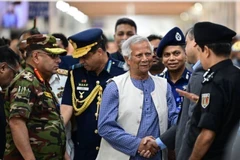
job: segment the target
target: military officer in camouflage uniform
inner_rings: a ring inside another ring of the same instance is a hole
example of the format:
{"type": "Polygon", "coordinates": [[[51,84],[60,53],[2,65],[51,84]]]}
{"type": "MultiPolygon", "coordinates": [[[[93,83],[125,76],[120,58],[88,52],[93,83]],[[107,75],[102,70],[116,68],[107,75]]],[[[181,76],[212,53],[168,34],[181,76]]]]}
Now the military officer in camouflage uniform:
{"type": "Polygon", "coordinates": [[[75,153],[74,160],[95,160],[98,152],[101,138],[98,134],[97,125],[98,115],[102,92],[106,85],[108,79],[118,75],[124,73],[124,71],[122,67],[123,63],[113,59],[109,55],[106,51],[106,40],[101,29],[90,29],[81,32],[69,37],[69,41],[73,44],[74,49],[73,58],[80,58],[80,65],[75,66],[74,68],[70,70],[63,94],[61,109],[65,124],[69,121],[73,112],[76,120],[77,130],[74,134],[73,138],[75,153]]]}
{"type": "Polygon", "coordinates": [[[65,152],[65,134],[63,120],[60,113],[59,104],[56,97],[52,92],[48,82],[51,76],[56,73],[60,62],[59,54],[60,54],[66,50],[57,47],[56,41],[55,37],[38,34],[32,36],[27,39],[27,56],[26,60],[27,64],[26,68],[18,75],[15,78],[12,82],[6,93],[5,113],[7,122],[6,135],[7,142],[6,144],[4,158],[6,160],[16,160],[29,159],[33,160],[38,159],[45,160],[49,159],[62,160],[65,152]]]}

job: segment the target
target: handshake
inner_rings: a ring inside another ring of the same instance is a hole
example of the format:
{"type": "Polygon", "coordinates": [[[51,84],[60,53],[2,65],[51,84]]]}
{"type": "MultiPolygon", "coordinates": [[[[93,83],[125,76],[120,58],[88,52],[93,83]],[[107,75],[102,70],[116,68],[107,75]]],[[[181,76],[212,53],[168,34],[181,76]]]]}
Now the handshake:
{"type": "Polygon", "coordinates": [[[144,158],[149,158],[155,156],[156,154],[160,149],[156,142],[154,137],[150,136],[146,136],[148,137],[145,137],[142,139],[138,148],[138,152],[140,155],[141,156],[146,157],[144,158]]]}

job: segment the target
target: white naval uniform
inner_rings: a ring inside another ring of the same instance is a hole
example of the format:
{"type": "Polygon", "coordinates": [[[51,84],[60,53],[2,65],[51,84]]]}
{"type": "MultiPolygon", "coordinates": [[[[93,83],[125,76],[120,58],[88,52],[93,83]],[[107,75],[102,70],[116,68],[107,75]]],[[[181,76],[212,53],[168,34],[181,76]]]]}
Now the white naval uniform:
{"type": "MultiPolygon", "coordinates": [[[[63,93],[65,85],[68,75],[68,71],[63,69],[58,69],[58,74],[56,74],[52,75],[51,79],[50,79],[49,83],[51,86],[52,90],[58,99],[59,103],[61,104],[63,93]]],[[[66,142],[66,150],[71,159],[72,160],[73,160],[74,156],[74,145],[71,139],[71,130],[72,128],[70,120],[67,125],[65,127],[67,141],[66,142]]]]}

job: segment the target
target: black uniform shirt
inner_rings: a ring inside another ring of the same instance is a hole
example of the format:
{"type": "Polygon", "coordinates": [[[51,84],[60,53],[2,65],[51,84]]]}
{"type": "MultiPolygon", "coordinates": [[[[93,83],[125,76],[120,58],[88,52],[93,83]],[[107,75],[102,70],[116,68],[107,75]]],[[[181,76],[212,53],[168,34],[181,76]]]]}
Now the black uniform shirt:
{"type": "Polygon", "coordinates": [[[213,142],[205,156],[204,159],[221,159],[225,153],[226,149],[228,145],[227,144],[231,138],[232,134],[236,134],[234,128],[238,123],[240,116],[240,70],[234,66],[230,60],[224,60],[211,67],[204,75],[203,86],[199,98],[198,104],[194,110],[193,115],[190,122],[191,125],[190,130],[187,134],[187,140],[189,147],[193,147],[197,137],[203,128],[214,131],[217,134],[213,142]]]}

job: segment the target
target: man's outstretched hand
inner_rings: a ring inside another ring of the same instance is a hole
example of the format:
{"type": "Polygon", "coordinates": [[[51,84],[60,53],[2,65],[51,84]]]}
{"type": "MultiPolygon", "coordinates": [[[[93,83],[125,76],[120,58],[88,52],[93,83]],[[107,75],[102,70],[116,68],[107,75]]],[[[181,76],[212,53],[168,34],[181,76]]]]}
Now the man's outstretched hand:
{"type": "Polygon", "coordinates": [[[155,156],[156,154],[160,149],[156,142],[154,137],[150,136],[146,136],[148,137],[145,137],[142,139],[138,149],[138,153],[140,154],[140,156],[146,157],[144,158],[149,158],[155,156]]]}
{"type": "Polygon", "coordinates": [[[185,97],[196,103],[198,102],[199,98],[199,96],[194,94],[195,93],[192,93],[178,89],[176,89],[176,90],[180,95],[185,97]]]}

